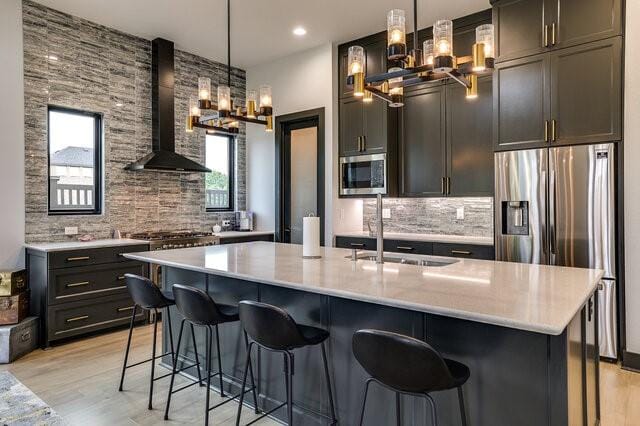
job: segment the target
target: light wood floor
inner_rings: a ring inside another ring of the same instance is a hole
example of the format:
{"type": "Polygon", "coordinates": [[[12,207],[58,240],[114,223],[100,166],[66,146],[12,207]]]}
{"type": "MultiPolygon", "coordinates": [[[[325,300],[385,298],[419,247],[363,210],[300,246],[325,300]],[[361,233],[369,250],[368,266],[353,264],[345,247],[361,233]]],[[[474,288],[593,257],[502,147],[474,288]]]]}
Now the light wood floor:
{"type": "MultiPolygon", "coordinates": [[[[102,425],[203,424],[204,390],[194,387],[173,396],[169,423],[163,421],[163,415],[168,379],[157,381],[154,394],[154,410],[147,410],[149,367],[145,366],[128,370],[124,392],[117,392],[124,347],[127,335],[125,330],[78,341],[55,347],[47,351],[37,350],[9,365],[0,366],[0,370],[8,370],[60,414],[70,425],[102,425]]],[[[623,426],[640,425],[640,374],[622,370],[616,365],[601,363],[602,426],[623,426]]],[[[152,326],[142,326],[135,329],[130,360],[141,360],[149,357],[152,326]]],[[[235,401],[211,412],[210,423],[217,425],[234,425],[237,406],[235,401]]],[[[244,424],[254,417],[251,410],[245,409],[242,420],[244,424]]],[[[263,419],[258,425],[273,425],[278,424],[269,419],[263,419]]],[[[221,401],[212,392],[212,404],[221,401]]],[[[160,367],[156,371],[161,374],[167,371],[160,367]]]]}

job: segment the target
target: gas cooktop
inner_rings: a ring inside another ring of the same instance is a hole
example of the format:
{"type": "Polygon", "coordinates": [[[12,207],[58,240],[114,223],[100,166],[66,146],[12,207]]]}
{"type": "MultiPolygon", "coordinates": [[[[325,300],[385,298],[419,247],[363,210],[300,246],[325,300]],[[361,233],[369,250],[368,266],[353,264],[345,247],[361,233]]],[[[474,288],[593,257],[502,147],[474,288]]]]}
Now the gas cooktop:
{"type": "Polygon", "coordinates": [[[161,231],[157,232],[148,232],[131,234],[130,238],[149,241],[151,250],[162,250],[180,248],[206,246],[219,244],[220,238],[212,233],[208,232],[194,231],[161,231]]]}

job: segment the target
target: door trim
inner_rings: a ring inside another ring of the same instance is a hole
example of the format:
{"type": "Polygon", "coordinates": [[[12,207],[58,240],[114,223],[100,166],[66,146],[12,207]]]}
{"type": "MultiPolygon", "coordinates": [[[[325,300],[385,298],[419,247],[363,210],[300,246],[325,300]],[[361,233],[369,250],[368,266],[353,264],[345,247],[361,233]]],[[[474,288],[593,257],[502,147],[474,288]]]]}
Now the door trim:
{"type": "Polygon", "coordinates": [[[320,218],[320,244],[324,246],[325,240],[325,129],[325,108],[319,108],[278,116],[275,119],[275,226],[275,242],[284,242],[284,210],[285,206],[283,168],[285,157],[287,151],[284,146],[286,130],[298,125],[302,128],[317,127],[317,211],[320,218]]]}

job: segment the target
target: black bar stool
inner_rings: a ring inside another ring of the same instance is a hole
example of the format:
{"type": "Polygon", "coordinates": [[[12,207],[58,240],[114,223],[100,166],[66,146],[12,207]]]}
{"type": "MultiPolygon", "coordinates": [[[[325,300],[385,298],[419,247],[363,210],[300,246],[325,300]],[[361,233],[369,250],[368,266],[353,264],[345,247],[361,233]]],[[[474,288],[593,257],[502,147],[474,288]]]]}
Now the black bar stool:
{"type": "MultiPolygon", "coordinates": [[[[250,367],[251,355],[251,349],[254,344],[269,351],[282,353],[285,367],[286,401],[247,424],[252,424],[282,407],[287,405],[288,426],[293,424],[293,395],[294,355],[291,350],[321,344],[323,362],[329,397],[331,417],[306,409],[315,414],[330,419],[332,425],[337,424],[325,346],[324,342],[329,336],[329,332],[319,328],[303,325],[298,325],[286,311],[278,307],[263,303],[251,301],[240,301],[239,306],[239,313],[242,326],[251,339],[249,346],[243,378],[243,387],[247,377],[247,371],[250,367]]],[[[243,399],[241,397],[237,415],[236,426],[240,423],[243,399]]]]}
{"type": "MultiPolygon", "coordinates": [[[[253,395],[256,413],[258,413],[257,397],[252,366],[248,366],[251,376],[251,388],[245,389],[246,379],[243,383],[239,394],[229,397],[220,403],[210,407],[210,393],[211,377],[219,376],[220,396],[225,397],[223,377],[234,380],[234,378],[223,373],[222,368],[219,332],[218,325],[226,323],[238,321],[239,317],[237,307],[215,303],[209,295],[202,290],[192,287],[178,284],[174,284],[172,288],[176,306],[184,318],[181,323],[177,344],[175,351],[179,354],[185,320],[192,328],[196,325],[206,328],[206,353],[205,357],[206,383],[205,425],[209,425],[209,411],[240,397],[241,402],[245,392],[252,391],[253,395]],[[215,328],[218,364],[218,372],[211,374],[211,353],[214,327],[215,328]]],[[[172,394],[181,391],[198,383],[203,384],[200,375],[198,380],[174,390],[173,388],[175,375],[178,371],[176,357],[174,363],[166,405],[164,418],[168,421],[168,416],[172,394]]],[[[246,348],[249,350],[249,345],[246,333],[244,335],[246,348]]]]}
{"type": "Polygon", "coordinates": [[[453,360],[443,358],[437,351],[428,344],[420,340],[407,336],[395,333],[377,330],[359,330],[354,334],[352,342],[354,355],[361,365],[371,377],[366,382],[360,420],[360,425],[363,425],[367,395],[370,383],[374,381],[396,393],[396,414],[397,424],[400,425],[400,395],[405,394],[415,396],[424,397],[430,405],[431,410],[432,424],[437,425],[436,403],[428,393],[432,392],[457,388],[462,424],[466,426],[467,422],[462,389],[463,384],[467,381],[470,375],[470,369],[463,364],[453,360]]]}
{"type": "MultiPolygon", "coordinates": [[[[128,291],[134,302],[131,318],[127,344],[124,359],[119,387],[119,391],[123,391],[123,387],[126,369],[134,367],[151,361],[151,370],[148,409],[152,410],[153,386],[155,381],[169,376],[171,374],[166,374],[155,378],[155,360],[170,355],[173,365],[175,356],[171,326],[171,320],[169,307],[175,304],[169,292],[163,292],[148,278],[132,274],[125,274],[125,280],[128,291]],[[135,319],[138,307],[144,310],[153,310],[155,313],[155,317],[153,334],[152,357],[148,359],[129,365],[127,365],[135,319]],[[168,328],[170,341],[170,348],[169,352],[156,356],[156,351],[158,310],[166,307],[166,320],[165,324],[168,328]]],[[[199,363],[196,352],[196,358],[195,362],[198,368],[199,374],[199,363]]],[[[195,346],[195,337],[192,338],[195,346]]],[[[194,367],[192,365],[184,368],[194,367]]]]}

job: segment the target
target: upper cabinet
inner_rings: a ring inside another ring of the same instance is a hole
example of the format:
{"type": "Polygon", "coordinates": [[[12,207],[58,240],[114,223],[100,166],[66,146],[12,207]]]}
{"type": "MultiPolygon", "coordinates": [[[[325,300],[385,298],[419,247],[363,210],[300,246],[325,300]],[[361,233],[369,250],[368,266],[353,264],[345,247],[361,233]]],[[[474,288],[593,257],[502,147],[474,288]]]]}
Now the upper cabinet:
{"type": "Polygon", "coordinates": [[[548,51],[577,45],[622,34],[622,0],[499,0],[494,2],[493,11],[493,21],[496,26],[496,34],[497,62],[515,59],[548,51]]]}
{"type": "MultiPolygon", "coordinates": [[[[389,114],[395,115],[395,111],[390,112],[386,102],[376,98],[371,103],[365,104],[361,99],[350,97],[340,101],[339,108],[340,125],[339,130],[339,149],[340,156],[347,156],[383,153],[387,152],[390,139],[388,134],[389,130],[389,114]]],[[[391,142],[396,139],[392,137],[391,142]]]]}
{"type": "Polygon", "coordinates": [[[561,145],[618,141],[622,138],[622,41],[620,36],[547,53],[501,63],[496,66],[494,78],[494,126],[493,130],[494,146],[495,150],[509,150],[561,145]]]}

